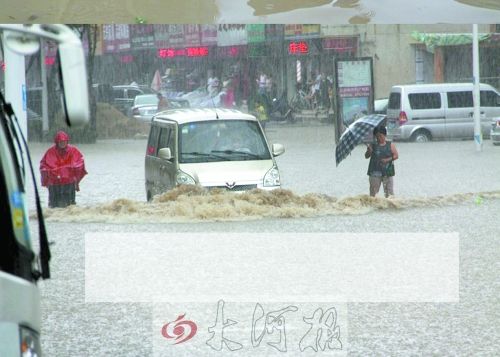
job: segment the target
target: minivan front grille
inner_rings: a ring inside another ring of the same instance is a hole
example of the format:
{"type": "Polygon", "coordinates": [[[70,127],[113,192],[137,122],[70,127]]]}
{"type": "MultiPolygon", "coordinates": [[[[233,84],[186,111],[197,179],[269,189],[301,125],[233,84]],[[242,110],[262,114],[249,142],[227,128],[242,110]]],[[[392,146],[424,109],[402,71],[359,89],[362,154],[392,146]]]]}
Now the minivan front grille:
{"type": "Polygon", "coordinates": [[[213,189],[217,189],[231,191],[244,191],[251,190],[257,188],[257,185],[255,184],[251,184],[247,185],[236,185],[231,188],[226,186],[210,186],[206,188],[210,190],[213,189]]]}

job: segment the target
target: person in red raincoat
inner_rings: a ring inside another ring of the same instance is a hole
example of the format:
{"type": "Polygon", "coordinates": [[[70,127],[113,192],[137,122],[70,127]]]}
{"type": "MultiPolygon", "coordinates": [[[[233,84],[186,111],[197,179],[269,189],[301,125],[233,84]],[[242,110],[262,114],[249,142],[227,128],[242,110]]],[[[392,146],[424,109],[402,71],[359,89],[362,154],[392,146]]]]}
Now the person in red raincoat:
{"type": "Polygon", "coordinates": [[[79,184],[82,179],[87,173],[85,169],[84,158],[80,151],[74,146],[69,144],[69,135],[63,131],[58,131],[54,139],[55,144],[47,150],[40,162],[41,184],[49,189],[49,207],[53,208],[58,207],[67,207],[68,205],[75,204],[75,191],[79,191],[79,184]]]}

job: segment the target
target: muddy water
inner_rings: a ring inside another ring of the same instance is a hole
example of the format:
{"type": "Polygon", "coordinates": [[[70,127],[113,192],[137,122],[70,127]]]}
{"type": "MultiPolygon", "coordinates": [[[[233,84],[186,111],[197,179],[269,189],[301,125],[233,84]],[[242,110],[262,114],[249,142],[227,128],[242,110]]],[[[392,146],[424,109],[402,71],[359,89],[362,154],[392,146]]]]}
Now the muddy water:
{"type": "MultiPolygon", "coordinates": [[[[2,7],[2,13],[0,17],[3,21],[18,23],[56,23],[60,22],[71,23],[135,23],[139,18],[145,20],[149,23],[214,23],[219,15],[218,7],[215,0],[191,0],[175,1],[153,0],[143,1],[131,0],[109,1],[53,0],[24,0],[22,6],[16,6],[2,7]]],[[[5,0],[1,0],[0,4],[4,4],[5,0]]]]}
{"type": "Polygon", "coordinates": [[[140,20],[149,23],[256,23],[334,23],[338,24],[395,23],[436,23],[440,22],[459,23],[494,23],[498,16],[493,10],[500,10],[500,2],[496,0],[424,0],[409,2],[402,8],[399,0],[372,1],[368,0],[190,0],[178,1],[156,0],[141,1],[137,0],[24,0],[21,5],[15,6],[11,0],[0,0],[0,22],[5,23],[135,23],[140,20]]]}
{"type": "Polygon", "coordinates": [[[249,0],[248,3],[255,10],[253,15],[259,16],[290,11],[294,10],[307,8],[320,6],[328,4],[332,2],[332,0],[249,0]]]}
{"type": "Polygon", "coordinates": [[[454,0],[460,3],[472,6],[489,9],[496,10],[500,10],[500,1],[498,0],[454,0]]]}
{"type": "Polygon", "coordinates": [[[314,217],[330,215],[359,215],[381,210],[402,210],[423,207],[437,207],[464,204],[481,204],[483,200],[500,199],[500,191],[455,194],[442,196],[415,198],[373,198],[367,195],[361,195],[339,199],[328,195],[311,193],[300,196],[288,190],[263,191],[255,190],[239,194],[229,193],[225,191],[210,191],[194,186],[184,186],[155,197],[152,203],[141,202],[125,199],[119,199],[106,203],[93,206],[73,206],[63,209],[45,209],[45,216],[48,221],[65,222],[140,223],[190,222],[203,221],[242,221],[266,218],[287,218],[314,217]]]}

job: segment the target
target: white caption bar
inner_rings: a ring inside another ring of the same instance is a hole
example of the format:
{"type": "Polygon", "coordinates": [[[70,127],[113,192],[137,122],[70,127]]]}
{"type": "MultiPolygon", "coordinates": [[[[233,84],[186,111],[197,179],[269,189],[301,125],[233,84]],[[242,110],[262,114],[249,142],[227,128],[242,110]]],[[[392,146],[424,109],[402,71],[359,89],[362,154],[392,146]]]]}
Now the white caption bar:
{"type": "Polygon", "coordinates": [[[106,233],[86,233],[85,240],[85,302],[212,302],[217,300],[248,302],[263,301],[330,302],[459,302],[459,238],[457,233],[387,233],[367,234],[345,233],[206,233],[106,233]]]}

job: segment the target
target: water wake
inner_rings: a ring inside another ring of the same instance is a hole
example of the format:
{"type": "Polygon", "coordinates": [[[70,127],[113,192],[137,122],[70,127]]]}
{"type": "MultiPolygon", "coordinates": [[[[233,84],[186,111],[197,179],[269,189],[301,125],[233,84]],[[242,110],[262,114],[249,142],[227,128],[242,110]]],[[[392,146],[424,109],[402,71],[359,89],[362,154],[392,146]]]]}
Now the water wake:
{"type": "Polygon", "coordinates": [[[111,202],[92,206],[72,206],[62,209],[48,209],[44,210],[47,221],[64,222],[141,223],[156,223],[206,221],[234,221],[253,220],[265,218],[289,218],[312,217],[331,215],[359,215],[381,210],[399,210],[423,207],[438,207],[470,203],[480,203],[484,199],[500,199],[500,191],[495,191],[476,193],[465,193],[431,197],[411,198],[384,198],[361,195],[339,199],[327,195],[311,193],[300,196],[288,190],[281,189],[272,191],[254,190],[238,194],[220,190],[208,190],[195,186],[182,186],[156,197],[150,202],[142,202],[125,199],[118,199],[111,202]]]}

